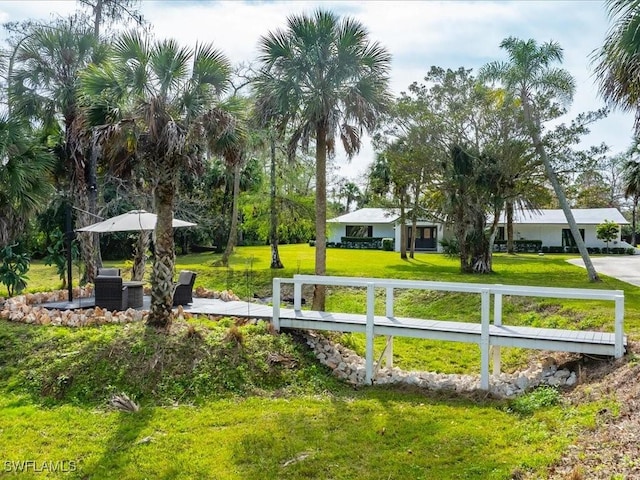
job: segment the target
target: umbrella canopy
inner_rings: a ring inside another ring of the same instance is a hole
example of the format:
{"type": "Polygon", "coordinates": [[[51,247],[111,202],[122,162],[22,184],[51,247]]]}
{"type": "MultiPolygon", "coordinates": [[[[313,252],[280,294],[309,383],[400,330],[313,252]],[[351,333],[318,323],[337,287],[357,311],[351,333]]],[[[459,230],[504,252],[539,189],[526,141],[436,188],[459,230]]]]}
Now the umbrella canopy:
{"type": "MultiPolygon", "coordinates": [[[[143,210],[134,210],[76,230],[80,232],[91,232],[100,233],[130,231],[137,231],[154,230],[156,225],[157,215],[143,210]]],[[[198,224],[179,220],[174,218],[172,224],[174,228],[195,226],[198,224]]]]}

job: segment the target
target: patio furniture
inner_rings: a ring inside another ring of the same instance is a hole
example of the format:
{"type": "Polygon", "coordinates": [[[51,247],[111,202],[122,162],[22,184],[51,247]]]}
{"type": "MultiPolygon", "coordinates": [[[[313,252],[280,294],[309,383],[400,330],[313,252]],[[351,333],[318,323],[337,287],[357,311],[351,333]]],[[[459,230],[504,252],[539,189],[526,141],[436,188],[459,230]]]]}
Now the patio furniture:
{"type": "Polygon", "coordinates": [[[144,282],[140,281],[126,281],[122,283],[128,289],[128,300],[127,304],[129,308],[139,308],[143,306],[143,292],[144,282]]]}
{"type": "Polygon", "coordinates": [[[196,274],[195,272],[187,271],[181,271],[178,280],[174,285],[173,306],[190,304],[193,301],[192,294],[193,287],[195,282],[196,274]]]}
{"type": "Polygon", "coordinates": [[[103,268],[98,268],[98,276],[121,276],[121,270],[118,268],[107,268],[101,267],[103,268]]]}
{"type": "Polygon", "coordinates": [[[121,277],[117,276],[104,276],[100,275],[95,278],[94,286],[95,290],[95,306],[111,310],[126,310],[128,307],[128,288],[124,285],[121,277]]]}

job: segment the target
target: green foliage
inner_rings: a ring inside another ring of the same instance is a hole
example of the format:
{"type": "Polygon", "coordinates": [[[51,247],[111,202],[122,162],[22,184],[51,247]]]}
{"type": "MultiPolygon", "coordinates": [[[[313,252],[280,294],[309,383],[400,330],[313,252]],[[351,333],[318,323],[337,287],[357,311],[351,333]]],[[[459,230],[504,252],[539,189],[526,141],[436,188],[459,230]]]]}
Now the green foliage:
{"type": "Polygon", "coordinates": [[[596,228],[596,232],[597,238],[602,240],[606,242],[608,251],[609,246],[609,242],[613,240],[617,237],[619,231],[619,227],[617,223],[605,219],[603,223],[599,224],[596,228]]]}
{"type": "MultiPolygon", "coordinates": [[[[50,235],[51,244],[46,249],[46,255],[43,260],[45,265],[54,265],[60,279],[64,284],[67,265],[66,248],[65,235],[58,227],[50,235]]],[[[79,258],[79,253],[77,243],[72,243],[72,261],[77,262],[79,258]]]]}
{"type": "Polygon", "coordinates": [[[16,294],[20,294],[26,287],[28,278],[26,274],[30,266],[30,257],[25,253],[18,253],[13,250],[18,245],[8,245],[3,248],[0,251],[0,282],[6,286],[8,293],[10,297],[16,294]]]}
{"type": "Polygon", "coordinates": [[[394,246],[395,240],[392,238],[383,238],[382,241],[382,250],[387,251],[392,251],[394,250],[394,246]]]}
{"type": "Polygon", "coordinates": [[[531,392],[521,396],[511,401],[509,405],[510,410],[521,415],[530,415],[538,410],[558,405],[561,401],[561,395],[557,388],[549,386],[541,386],[531,392]]]}
{"type": "Polygon", "coordinates": [[[444,238],[439,242],[443,249],[443,253],[449,257],[455,258],[459,257],[460,251],[458,240],[453,237],[448,239],[444,238]]]}

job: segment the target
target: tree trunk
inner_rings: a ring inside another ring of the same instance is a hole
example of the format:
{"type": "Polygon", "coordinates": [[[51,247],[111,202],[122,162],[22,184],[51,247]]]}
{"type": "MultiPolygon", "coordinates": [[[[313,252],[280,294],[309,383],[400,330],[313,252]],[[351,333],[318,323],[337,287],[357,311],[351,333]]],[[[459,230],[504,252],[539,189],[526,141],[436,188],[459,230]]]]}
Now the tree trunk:
{"type": "Polygon", "coordinates": [[[406,195],[403,189],[400,196],[400,226],[401,230],[400,235],[400,258],[406,261],[407,257],[407,236],[406,213],[406,195]]]}
{"type": "Polygon", "coordinates": [[[540,131],[538,122],[533,119],[527,97],[524,93],[521,96],[524,118],[530,129],[530,134],[532,138],[536,152],[540,157],[544,165],[548,179],[552,186],[567,220],[569,227],[586,268],[588,275],[589,281],[595,282],[600,280],[591,260],[581,235],[569,204],[565,194],[543,146],[540,136],[540,131]]]}
{"type": "Polygon", "coordinates": [[[175,261],[174,241],[172,224],[175,189],[173,170],[170,165],[164,165],[157,171],[160,176],[154,192],[154,198],[157,215],[154,240],[154,262],[152,274],[151,308],[147,322],[149,326],[160,328],[168,328],[172,320],[173,286],[173,273],[175,261]]]}
{"type": "MultiPolygon", "coordinates": [[[[327,129],[325,124],[321,123],[317,128],[316,135],[316,221],[315,271],[316,275],[326,275],[326,169],[327,147],[326,141],[327,129]]],[[[312,309],[318,311],[324,311],[325,307],[326,287],[322,285],[316,285],[314,291],[312,309]]]]}
{"type": "Polygon", "coordinates": [[[131,275],[131,280],[136,281],[142,281],[145,273],[146,253],[149,246],[151,232],[141,231],[138,235],[134,252],[134,262],[131,275]]]}
{"type": "Polygon", "coordinates": [[[506,216],[507,243],[507,253],[512,255],[515,254],[514,242],[513,229],[513,212],[514,214],[513,201],[508,199],[505,206],[506,216]]]}
{"type": "Polygon", "coordinates": [[[278,215],[276,201],[277,186],[276,165],[276,149],[275,140],[272,133],[270,140],[270,152],[271,156],[270,173],[270,230],[271,260],[270,269],[280,269],[284,268],[279,255],[278,242],[278,233],[277,229],[278,225],[278,215]]]}
{"type": "Polygon", "coordinates": [[[411,235],[409,243],[410,243],[410,248],[409,255],[412,260],[415,256],[415,246],[417,230],[417,219],[414,213],[412,216],[412,228],[411,235]]]}
{"type": "Polygon", "coordinates": [[[632,215],[632,247],[636,247],[637,242],[636,233],[637,211],[638,201],[640,197],[636,195],[633,200],[632,215]]]}
{"type": "Polygon", "coordinates": [[[233,252],[237,240],[238,230],[238,204],[240,185],[240,177],[241,161],[237,161],[233,167],[233,184],[232,205],[231,222],[229,235],[226,248],[220,261],[223,266],[228,266],[230,256],[233,252]]]}

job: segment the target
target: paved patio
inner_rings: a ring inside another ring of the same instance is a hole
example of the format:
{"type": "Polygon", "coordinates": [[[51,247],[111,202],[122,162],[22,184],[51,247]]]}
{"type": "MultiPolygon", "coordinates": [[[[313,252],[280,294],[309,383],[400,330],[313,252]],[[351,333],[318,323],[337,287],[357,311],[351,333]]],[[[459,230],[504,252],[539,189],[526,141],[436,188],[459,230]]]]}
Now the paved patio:
{"type": "MultiPolygon", "coordinates": [[[[270,318],[272,315],[272,308],[268,305],[238,301],[231,301],[227,302],[218,299],[202,298],[194,298],[192,304],[183,306],[184,311],[196,314],[204,314],[232,316],[242,316],[254,318],[270,318]]],[[[39,305],[48,309],[71,310],[93,308],[95,305],[95,298],[92,297],[74,299],[72,302],[65,301],[61,302],[51,302],[39,305]]],[[[149,310],[151,301],[151,296],[143,296],[143,306],[136,310],[149,310]]]]}

